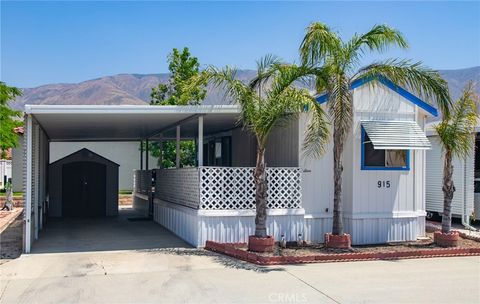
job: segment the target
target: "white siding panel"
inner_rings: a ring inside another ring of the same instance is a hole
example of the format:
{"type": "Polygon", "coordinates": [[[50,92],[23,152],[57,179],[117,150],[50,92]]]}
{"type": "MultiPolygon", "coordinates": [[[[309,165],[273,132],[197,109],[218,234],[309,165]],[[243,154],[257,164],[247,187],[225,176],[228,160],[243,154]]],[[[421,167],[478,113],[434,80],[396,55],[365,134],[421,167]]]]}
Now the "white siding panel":
{"type": "MultiPolygon", "coordinates": [[[[243,215],[231,216],[200,216],[199,220],[200,226],[200,246],[204,246],[205,242],[209,240],[224,242],[248,242],[248,235],[253,235],[255,231],[255,217],[253,214],[247,216],[243,215]]],[[[303,214],[297,214],[293,215],[269,215],[267,218],[267,234],[274,236],[275,240],[280,240],[283,233],[287,241],[292,241],[297,240],[298,234],[304,234],[304,218],[303,214]]]]}
{"type": "MultiPolygon", "coordinates": [[[[228,215],[220,213],[217,211],[200,211],[190,208],[154,199],[154,220],[187,242],[196,247],[203,247],[208,239],[209,240],[220,242],[248,242],[248,235],[253,235],[255,230],[255,214],[253,211],[241,212],[234,212],[228,215]]],[[[268,211],[267,224],[267,233],[274,236],[276,240],[280,240],[282,234],[284,234],[287,241],[292,241],[297,240],[298,234],[304,234],[304,211],[298,212],[298,208],[294,213],[286,209],[282,214],[281,210],[268,211]]]]}
{"type": "Polygon", "coordinates": [[[305,210],[306,214],[312,214],[324,216],[331,216],[333,211],[333,155],[332,151],[333,147],[331,139],[329,144],[326,148],[326,152],[321,158],[317,159],[306,157],[302,150],[302,145],[305,135],[305,131],[308,124],[308,116],[305,114],[301,114],[299,121],[299,144],[300,166],[303,172],[302,179],[302,205],[305,210]]]}
{"type": "Polygon", "coordinates": [[[155,199],[154,204],[154,221],[160,224],[187,242],[195,247],[199,247],[198,240],[198,217],[196,210],[186,207],[171,204],[155,199]]]}
{"type": "Polygon", "coordinates": [[[318,243],[324,243],[324,234],[331,232],[333,223],[332,217],[325,218],[321,218],[305,217],[305,227],[304,229],[305,239],[307,242],[318,243]]]}
{"type": "Polygon", "coordinates": [[[413,217],[389,218],[371,218],[349,219],[345,222],[345,230],[352,235],[352,244],[356,245],[371,244],[380,244],[389,242],[408,241],[415,241],[419,235],[423,235],[423,232],[418,230],[424,228],[424,217],[413,217]]]}
{"type": "Polygon", "coordinates": [[[384,113],[395,113],[398,117],[398,114],[415,114],[415,106],[401,96],[380,83],[376,83],[374,86],[366,85],[360,87],[354,90],[354,105],[356,112],[365,112],[381,114],[384,113]]]}

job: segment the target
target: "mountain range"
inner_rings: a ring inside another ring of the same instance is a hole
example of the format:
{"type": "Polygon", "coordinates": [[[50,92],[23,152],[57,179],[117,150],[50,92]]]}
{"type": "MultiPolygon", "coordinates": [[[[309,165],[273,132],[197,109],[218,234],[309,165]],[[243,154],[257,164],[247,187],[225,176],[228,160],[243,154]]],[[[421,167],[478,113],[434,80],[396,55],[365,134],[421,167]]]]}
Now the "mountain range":
{"type": "MultiPolygon", "coordinates": [[[[23,88],[23,95],[12,102],[12,106],[17,109],[23,109],[25,104],[86,105],[139,105],[149,103],[151,88],[161,83],[167,83],[169,76],[168,72],[161,74],[121,74],[112,76],[108,76],[76,83],[66,83],[50,84],[32,88],[23,88]]],[[[476,91],[480,95],[480,66],[470,68],[454,70],[441,70],[440,73],[448,82],[451,94],[454,99],[458,98],[468,81],[473,80],[476,84],[476,91]]],[[[223,90],[209,85],[207,88],[207,96],[203,104],[229,104],[230,100],[226,99],[223,90]]],[[[243,81],[248,81],[254,77],[256,71],[250,70],[238,70],[237,77],[243,81]]]]}

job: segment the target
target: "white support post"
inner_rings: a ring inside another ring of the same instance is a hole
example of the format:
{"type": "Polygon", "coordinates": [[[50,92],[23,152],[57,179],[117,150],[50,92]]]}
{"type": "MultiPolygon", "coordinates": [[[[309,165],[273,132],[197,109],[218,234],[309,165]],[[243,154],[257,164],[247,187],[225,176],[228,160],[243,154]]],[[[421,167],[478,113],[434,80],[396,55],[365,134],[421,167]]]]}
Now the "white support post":
{"type": "Polygon", "coordinates": [[[204,118],[203,116],[199,116],[198,119],[198,145],[197,149],[198,149],[197,153],[198,157],[198,165],[199,167],[203,166],[203,126],[204,118]]]}
{"type": "Polygon", "coordinates": [[[32,141],[33,137],[32,134],[33,130],[32,125],[32,118],[29,114],[27,117],[26,128],[27,143],[26,152],[26,168],[25,199],[26,203],[25,218],[25,247],[24,249],[25,253],[30,253],[31,247],[31,226],[32,204],[32,164],[33,152],[32,141]]]}
{"type": "Polygon", "coordinates": [[[149,142],[148,137],[145,141],[145,167],[148,172],[149,169],[149,142]]]}
{"type": "Polygon", "coordinates": [[[140,170],[143,170],[143,162],[144,164],[143,157],[143,142],[141,139],[140,144],[140,170]]]}
{"type": "Polygon", "coordinates": [[[179,124],[176,128],[176,168],[179,169],[180,167],[180,137],[181,135],[180,130],[180,126],[179,124]]]}

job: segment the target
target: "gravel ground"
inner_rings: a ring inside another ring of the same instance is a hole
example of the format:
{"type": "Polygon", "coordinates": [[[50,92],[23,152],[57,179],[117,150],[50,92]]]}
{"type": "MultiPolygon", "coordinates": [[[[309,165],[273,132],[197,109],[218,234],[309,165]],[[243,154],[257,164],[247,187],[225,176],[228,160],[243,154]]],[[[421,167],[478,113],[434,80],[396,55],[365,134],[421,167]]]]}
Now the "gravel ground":
{"type": "MultiPolygon", "coordinates": [[[[295,244],[287,244],[287,248],[281,248],[277,245],[273,253],[260,253],[260,255],[267,256],[297,256],[318,255],[322,255],[351,252],[352,253],[368,253],[391,252],[400,252],[429,249],[444,248],[436,245],[433,241],[433,233],[426,233],[426,237],[420,240],[412,242],[402,242],[376,245],[354,246],[349,250],[327,248],[322,244],[311,244],[302,246],[298,246],[295,244]]],[[[480,242],[461,238],[459,243],[460,243],[458,248],[480,248],[480,242]]],[[[238,249],[241,249],[247,250],[246,246],[238,249]]]]}

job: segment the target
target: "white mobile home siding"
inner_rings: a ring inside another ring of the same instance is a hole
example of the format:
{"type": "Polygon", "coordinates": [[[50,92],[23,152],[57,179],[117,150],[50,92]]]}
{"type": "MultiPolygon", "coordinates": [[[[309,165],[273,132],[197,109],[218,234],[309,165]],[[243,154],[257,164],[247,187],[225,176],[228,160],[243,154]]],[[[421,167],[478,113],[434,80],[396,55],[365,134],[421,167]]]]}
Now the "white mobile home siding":
{"type": "MultiPolygon", "coordinates": [[[[424,206],[424,193],[425,179],[423,163],[425,152],[421,150],[410,150],[410,170],[406,171],[382,170],[361,170],[361,120],[383,120],[416,121],[424,129],[424,115],[419,113],[415,105],[398,94],[382,85],[378,84],[374,87],[366,85],[357,88],[353,91],[355,112],[353,123],[352,132],[346,140],[343,158],[343,210],[345,231],[352,235],[353,244],[382,243],[389,241],[414,240],[419,236],[424,234],[425,211],[424,206]],[[377,181],[390,181],[391,188],[377,188],[377,181]]],[[[303,204],[306,216],[305,238],[312,241],[323,241],[323,234],[331,231],[331,226],[333,206],[333,160],[332,143],[327,148],[326,154],[320,159],[314,160],[302,159],[301,164],[304,170],[302,189],[303,204]]],[[[300,124],[301,141],[304,136],[306,126],[305,119],[300,124]]]]}

